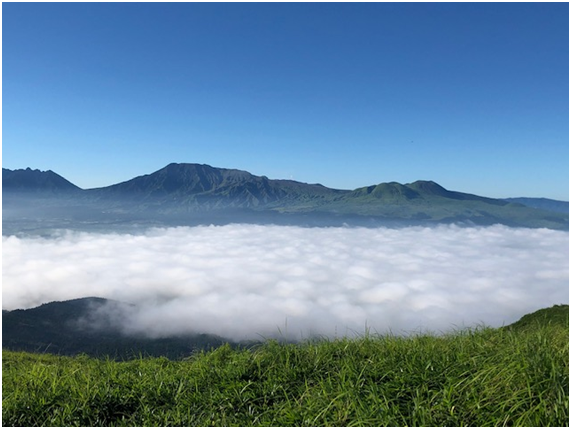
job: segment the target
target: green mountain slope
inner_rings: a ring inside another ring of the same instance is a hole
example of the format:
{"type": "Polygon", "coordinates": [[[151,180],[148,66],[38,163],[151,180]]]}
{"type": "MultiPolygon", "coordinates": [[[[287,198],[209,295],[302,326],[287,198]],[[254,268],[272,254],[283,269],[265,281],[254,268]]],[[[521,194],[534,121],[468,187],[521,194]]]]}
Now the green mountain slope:
{"type": "MultiPolygon", "coordinates": [[[[468,224],[487,225],[498,223],[510,226],[543,227],[568,230],[568,215],[532,208],[498,199],[493,199],[465,193],[450,191],[431,181],[417,181],[410,184],[400,184],[395,182],[385,183],[357,189],[320,205],[318,210],[343,214],[357,213],[358,215],[389,219],[397,219],[433,223],[450,223],[455,222],[468,224]]],[[[292,211],[292,207],[285,209],[292,211]]]]}
{"type": "Polygon", "coordinates": [[[509,202],[517,203],[522,204],[526,206],[551,211],[563,213],[569,213],[569,201],[563,201],[555,200],[544,198],[532,198],[520,197],[518,198],[506,198],[505,200],[509,202]]]}

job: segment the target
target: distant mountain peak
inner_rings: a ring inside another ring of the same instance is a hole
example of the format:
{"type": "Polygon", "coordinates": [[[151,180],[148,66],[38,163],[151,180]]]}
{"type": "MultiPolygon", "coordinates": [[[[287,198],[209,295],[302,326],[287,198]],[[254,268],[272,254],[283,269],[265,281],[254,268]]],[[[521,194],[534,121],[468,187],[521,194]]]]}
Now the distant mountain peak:
{"type": "Polygon", "coordinates": [[[2,189],[7,191],[26,192],[31,192],[36,193],[41,192],[56,193],[81,191],[81,189],[64,178],[51,170],[43,171],[28,167],[25,169],[19,169],[13,170],[2,168],[2,189]]]}
{"type": "Polygon", "coordinates": [[[450,192],[436,182],[429,180],[418,180],[414,182],[406,185],[406,186],[419,192],[425,194],[434,195],[447,196],[450,192]]]}

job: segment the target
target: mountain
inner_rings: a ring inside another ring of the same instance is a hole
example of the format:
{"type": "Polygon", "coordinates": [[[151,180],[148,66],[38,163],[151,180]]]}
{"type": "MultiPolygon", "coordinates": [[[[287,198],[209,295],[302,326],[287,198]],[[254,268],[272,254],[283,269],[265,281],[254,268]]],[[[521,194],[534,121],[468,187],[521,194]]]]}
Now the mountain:
{"type": "Polygon", "coordinates": [[[54,173],[34,170],[3,170],[3,203],[3,225],[9,233],[40,231],[56,228],[111,228],[138,225],[142,227],[160,226],[234,223],[238,222],[327,226],[351,225],[362,226],[396,226],[453,223],[468,225],[488,225],[497,223],[522,227],[541,227],[568,230],[568,214],[539,208],[528,207],[520,203],[448,190],[435,182],[422,180],[406,184],[394,182],[382,183],[351,190],[331,189],[319,184],[309,184],[288,180],[275,180],[234,169],[217,168],[200,164],[176,164],[172,163],[155,172],[107,187],[82,190],[54,173]],[[38,189],[66,189],[71,192],[38,192],[38,189]]]}
{"type": "Polygon", "coordinates": [[[11,170],[2,168],[2,188],[3,192],[20,192],[49,193],[65,193],[82,191],[81,189],[59,175],[50,170],[47,171],[33,170],[29,168],[25,169],[11,170]]]}
{"type": "Polygon", "coordinates": [[[312,185],[299,182],[283,180],[271,180],[264,176],[255,176],[248,172],[234,169],[215,168],[208,165],[194,164],[177,164],[173,163],[151,174],[140,176],[119,184],[87,191],[95,197],[106,200],[119,198],[154,205],[191,206],[209,209],[227,207],[256,208],[293,203],[307,197],[314,199],[331,198],[338,194],[346,192],[327,188],[321,185],[312,185]]]}
{"type": "Polygon", "coordinates": [[[92,297],[48,303],[32,309],[8,311],[2,310],[2,349],[68,355],[84,353],[93,356],[108,356],[121,360],[136,357],[140,354],[147,356],[164,356],[175,359],[188,356],[197,350],[208,350],[226,343],[235,344],[228,340],[212,335],[200,334],[154,339],[137,336],[129,336],[122,333],[117,327],[116,318],[129,310],[134,306],[115,301],[92,297]]]}
{"type": "Polygon", "coordinates": [[[526,206],[555,212],[564,213],[569,213],[569,202],[544,198],[535,198],[520,197],[516,198],[508,198],[504,199],[505,201],[522,204],[526,206]]]}

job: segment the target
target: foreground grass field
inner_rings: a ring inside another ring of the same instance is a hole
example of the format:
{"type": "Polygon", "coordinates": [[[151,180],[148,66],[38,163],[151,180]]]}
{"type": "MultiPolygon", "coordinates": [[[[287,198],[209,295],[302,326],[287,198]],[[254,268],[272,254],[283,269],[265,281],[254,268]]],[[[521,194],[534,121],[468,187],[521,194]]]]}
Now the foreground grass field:
{"type": "Polygon", "coordinates": [[[558,317],[532,317],[510,328],[469,330],[444,336],[419,335],[406,338],[387,336],[312,342],[294,345],[269,342],[253,350],[233,350],[227,346],[180,361],[170,361],[164,358],[145,358],[124,362],[94,359],[82,356],[76,358],[3,351],[3,390],[2,423],[6,426],[369,426],[569,426],[569,343],[568,306],[555,306],[550,311],[558,317]]]}

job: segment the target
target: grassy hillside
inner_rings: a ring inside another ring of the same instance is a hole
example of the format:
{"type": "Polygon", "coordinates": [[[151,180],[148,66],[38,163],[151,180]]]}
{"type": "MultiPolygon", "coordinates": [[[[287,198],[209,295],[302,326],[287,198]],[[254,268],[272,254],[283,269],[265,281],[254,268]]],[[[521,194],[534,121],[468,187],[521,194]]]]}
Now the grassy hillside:
{"type": "Polygon", "coordinates": [[[560,327],[561,328],[568,328],[569,322],[569,305],[554,305],[553,307],[541,309],[532,313],[525,315],[518,321],[504,328],[506,329],[515,330],[521,330],[528,329],[532,330],[542,326],[550,326],[554,328],[560,327]]]}
{"type": "Polygon", "coordinates": [[[252,350],[234,350],[226,346],[176,362],[161,358],[136,359],[126,362],[3,351],[3,425],[32,426],[409,426],[567,426],[569,417],[569,345],[568,306],[559,306],[552,313],[567,312],[567,318],[556,316],[557,322],[552,324],[549,317],[533,317],[534,322],[525,326],[514,324],[511,329],[486,329],[470,330],[439,337],[424,335],[406,338],[388,336],[288,344],[269,342],[252,350]]]}

